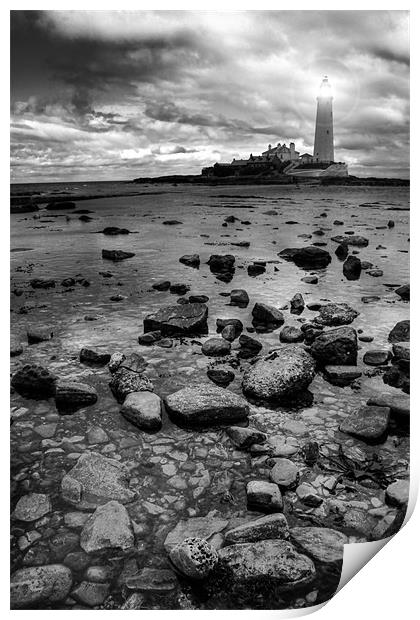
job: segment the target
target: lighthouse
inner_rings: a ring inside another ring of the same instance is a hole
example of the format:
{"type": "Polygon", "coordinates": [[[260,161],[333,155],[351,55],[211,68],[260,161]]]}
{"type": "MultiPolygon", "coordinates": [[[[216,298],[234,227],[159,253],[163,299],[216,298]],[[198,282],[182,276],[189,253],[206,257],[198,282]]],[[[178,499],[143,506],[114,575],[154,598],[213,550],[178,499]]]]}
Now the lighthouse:
{"type": "Polygon", "coordinates": [[[332,106],[333,96],[332,98],[331,86],[328,81],[328,77],[324,75],[320,88],[319,94],[317,98],[317,108],[315,134],[313,162],[334,162],[333,118],[332,106]]]}

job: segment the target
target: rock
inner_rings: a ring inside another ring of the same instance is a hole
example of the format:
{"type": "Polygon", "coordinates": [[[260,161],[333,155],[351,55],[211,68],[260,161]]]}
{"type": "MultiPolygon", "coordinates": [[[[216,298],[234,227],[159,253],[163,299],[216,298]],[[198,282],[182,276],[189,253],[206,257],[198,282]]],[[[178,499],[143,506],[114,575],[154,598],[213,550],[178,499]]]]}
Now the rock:
{"type": "Polygon", "coordinates": [[[280,400],[293,398],[308,387],[315,375],[315,363],[311,356],[299,345],[284,345],[264,358],[258,361],[243,374],[242,389],[246,395],[259,399],[268,400],[280,400]]]}
{"type": "Polygon", "coordinates": [[[234,444],[237,447],[245,450],[254,444],[261,444],[265,442],[267,438],[266,434],[254,428],[246,427],[231,426],[225,430],[227,434],[234,444]]]}
{"type": "Polygon", "coordinates": [[[230,296],[230,301],[231,305],[242,307],[246,307],[249,303],[249,298],[248,294],[245,290],[241,289],[235,289],[231,291],[230,296]]]}
{"type": "Polygon", "coordinates": [[[288,459],[284,458],[276,459],[276,463],[270,472],[270,477],[271,481],[278,485],[281,489],[287,489],[295,485],[298,477],[298,468],[293,462],[288,459]]]}
{"type": "Polygon", "coordinates": [[[339,328],[328,330],[318,335],[314,340],[311,346],[311,354],[320,362],[329,365],[340,365],[353,366],[357,365],[357,335],[355,329],[348,327],[339,327],[339,328]]]}
{"type": "Polygon", "coordinates": [[[127,252],[120,250],[109,250],[103,249],[102,252],[102,258],[104,259],[111,260],[115,262],[121,261],[135,256],[135,253],[131,252],[127,252]]]}
{"type": "Polygon", "coordinates": [[[144,595],[138,592],[135,592],[129,596],[122,605],[120,609],[123,610],[139,610],[143,608],[145,601],[144,595]]]}
{"type": "Polygon", "coordinates": [[[275,513],[249,522],[229,530],[225,534],[225,545],[231,545],[241,543],[246,543],[257,542],[262,540],[279,539],[283,539],[288,538],[288,534],[289,530],[287,521],[284,515],[280,513],[275,513]]]}
{"type": "Polygon", "coordinates": [[[218,318],[216,321],[216,327],[217,333],[223,332],[227,327],[233,327],[235,338],[241,334],[243,330],[243,326],[242,322],[238,319],[222,319],[218,318]]]}
{"type": "Polygon", "coordinates": [[[70,411],[94,404],[98,398],[96,390],[94,387],[86,384],[73,381],[59,381],[56,385],[55,400],[58,411],[70,411]]]}
{"type": "Polygon", "coordinates": [[[337,236],[330,238],[335,242],[342,244],[360,247],[365,247],[369,245],[369,240],[361,236],[355,235],[351,235],[345,236],[341,235],[337,235],[337,236]]]}
{"type": "Polygon", "coordinates": [[[387,369],[382,378],[384,383],[393,387],[400,389],[407,394],[410,393],[410,376],[407,370],[394,365],[387,369]]]}
{"type": "Polygon", "coordinates": [[[301,281],[308,284],[318,284],[318,280],[319,281],[317,276],[306,276],[302,278],[301,277],[301,281]]]}
{"type": "Polygon", "coordinates": [[[156,330],[156,331],[149,332],[138,337],[138,343],[141,345],[145,346],[149,346],[154,344],[159,341],[162,337],[162,334],[160,330],[156,330]]]}
{"type": "Polygon", "coordinates": [[[71,552],[72,552],[79,548],[79,535],[73,532],[66,530],[59,530],[50,537],[48,542],[53,560],[60,562],[71,552]]]}
{"type": "Polygon", "coordinates": [[[86,522],[81,533],[80,542],[81,548],[88,553],[92,553],[98,551],[111,548],[118,548],[124,550],[128,549],[134,546],[134,536],[130,518],[125,507],[117,501],[110,501],[105,504],[98,507],[93,514],[86,522]]]}
{"type": "Polygon", "coordinates": [[[36,521],[46,514],[51,512],[52,508],[50,499],[46,494],[30,493],[29,494],[22,496],[17,503],[13,514],[16,519],[27,522],[36,521]]]}
{"type": "Polygon", "coordinates": [[[347,258],[343,264],[343,274],[347,280],[356,280],[360,278],[361,270],[361,262],[359,258],[352,255],[347,257],[347,258]]]}
{"type": "Polygon", "coordinates": [[[206,303],[209,301],[209,297],[206,295],[190,295],[188,299],[189,303],[206,303]]]}
{"type": "Polygon", "coordinates": [[[98,506],[105,504],[111,500],[115,500],[124,504],[134,500],[137,495],[128,488],[129,475],[124,465],[118,461],[107,458],[95,452],[86,452],[81,455],[76,464],[63,478],[61,483],[62,495],[67,502],[81,509],[94,509],[98,506]]]}
{"type": "Polygon", "coordinates": [[[303,552],[308,555],[317,562],[324,564],[336,563],[341,563],[343,558],[344,548],[344,544],[348,543],[348,537],[341,532],[325,527],[309,527],[295,527],[290,529],[290,537],[293,543],[303,552]]]}
{"type": "Polygon", "coordinates": [[[298,443],[287,441],[284,435],[273,435],[268,438],[267,443],[268,449],[269,447],[269,452],[272,457],[284,457],[291,456],[299,451],[299,447],[298,443]]]}
{"type": "Polygon", "coordinates": [[[381,407],[386,407],[390,409],[392,415],[403,420],[409,420],[410,412],[410,400],[409,396],[396,394],[389,394],[384,393],[372,397],[367,401],[367,405],[369,406],[373,405],[381,407]]]}
{"type": "Polygon", "coordinates": [[[190,288],[187,284],[183,283],[175,283],[170,285],[169,290],[171,294],[184,295],[190,290],[190,288]]]}
{"type": "Polygon", "coordinates": [[[363,406],[350,415],[343,421],[339,427],[340,431],[351,435],[370,443],[377,443],[383,440],[387,432],[390,416],[390,409],[387,407],[371,406],[363,406]]]}
{"type": "Polygon", "coordinates": [[[331,261],[331,255],[327,251],[315,246],[309,246],[301,248],[289,248],[282,251],[278,254],[279,257],[295,263],[298,267],[312,269],[319,269],[327,267],[331,261]]]}
{"type": "Polygon", "coordinates": [[[170,559],[177,569],[185,576],[194,579],[203,579],[207,577],[216,565],[218,561],[218,556],[216,551],[205,539],[189,537],[171,549],[170,555],[170,559]]]}
{"type": "Polygon", "coordinates": [[[227,325],[222,331],[221,334],[222,338],[228,341],[229,342],[233,342],[238,336],[237,331],[234,325],[230,324],[231,325],[227,325]]]}
{"type": "Polygon", "coordinates": [[[105,583],[100,583],[85,581],[81,581],[71,593],[72,598],[82,604],[91,607],[96,607],[103,604],[109,593],[109,584],[105,583]]]}
{"type": "Polygon", "coordinates": [[[131,392],[126,398],[120,412],[127,420],[142,430],[151,431],[155,431],[160,430],[162,423],[162,402],[159,396],[149,391],[143,391],[141,392],[131,392]]]}
{"type": "Polygon", "coordinates": [[[52,210],[64,210],[73,209],[77,208],[75,202],[69,201],[57,201],[59,202],[54,202],[48,203],[46,207],[45,207],[47,211],[52,210]]]}
{"type": "Polygon", "coordinates": [[[129,234],[130,231],[128,229],[110,226],[111,227],[105,227],[101,232],[105,235],[109,236],[113,236],[121,234],[129,234]]]}
{"type": "Polygon", "coordinates": [[[255,277],[262,274],[266,272],[266,266],[262,264],[255,262],[249,265],[248,264],[247,271],[249,276],[251,277],[255,277]]]}
{"type": "Polygon", "coordinates": [[[310,484],[306,483],[302,483],[296,488],[296,492],[297,496],[301,503],[308,506],[315,507],[319,506],[323,502],[323,498],[319,496],[314,488],[310,484]]]}
{"type": "Polygon", "coordinates": [[[162,308],[155,313],[147,315],[144,320],[144,332],[148,332],[160,330],[163,336],[178,336],[207,334],[208,330],[207,320],[208,316],[208,307],[204,304],[199,304],[196,303],[192,304],[170,306],[162,308]]]}
{"type": "Polygon", "coordinates": [[[116,371],[121,365],[126,358],[124,354],[120,352],[117,352],[113,354],[112,353],[110,361],[108,364],[108,368],[112,375],[116,372],[116,371]]]}
{"type": "Polygon", "coordinates": [[[319,314],[314,320],[317,324],[328,326],[337,326],[350,324],[360,314],[346,303],[330,303],[320,307],[319,314]]]}
{"type": "Polygon", "coordinates": [[[119,403],[123,403],[128,395],[135,392],[149,391],[153,392],[154,387],[153,384],[148,377],[137,372],[128,369],[124,367],[120,367],[115,372],[109,384],[112,392],[119,403]]]}
{"type": "Polygon", "coordinates": [[[230,354],[231,346],[229,342],[223,338],[211,338],[205,342],[202,347],[202,353],[207,356],[216,357],[226,356],[230,354]]]}
{"type": "Polygon", "coordinates": [[[31,287],[35,289],[43,289],[54,288],[55,286],[55,281],[52,279],[32,279],[30,282],[31,287]]]}
{"type": "Polygon", "coordinates": [[[111,354],[88,348],[82,348],[79,355],[80,362],[88,364],[102,366],[108,364],[111,358],[111,354]]]}
{"type": "Polygon", "coordinates": [[[141,592],[148,593],[163,594],[173,591],[177,586],[177,580],[173,571],[165,569],[160,569],[145,567],[138,574],[128,577],[125,581],[126,588],[130,590],[133,589],[141,592]]]}
{"type": "Polygon", "coordinates": [[[200,258],[198,254],[193,254],[191,255],[185,255],[180,258],[179,261],[180,262],[186,265],[194,268],[198,268],[200,264],[200,258]]]}
{"type": "Polygon", "coordinates": [[[387,224],[388,228],[393,228],[395,226],[395,222],[393,220],[389,220],[387,224]]]}
{"type": "Polygon", "coordinates": [[[222,423],[229,423],[242,420],[246,420],[249,413],[249,407],[246,401],[241,397],[228,390],[208,384],[203,384],[193,387],[186,387],[168,396],[164,399],[165,405],[170,415],[177,421],[188,426],[203,425],[216,425],[222,423]]]}
{"type": "Polygon", "coordinates": [[[385,491],[385,499],[387,503],[391,506],[402,507],[408,504],[410,487],[409,480],[404,480],[400,479],[402,480],[397,480],[389,485],[388,486],[385,491]]]}
{"type": "Polygon", "coordinates": [[[313,562],[307,557],[298,553],[291,543],[282,540],[265,540],[257,542],[232,545],[225,547],[218,552],[220,561],[236,582],[248,582],[264,580],[264,584],[273,580],[279,587],[293,588],[309,584],[315,578],[315,568],[313,562]]]}
{"type": "Polygon", "coordinates": [[[160,281],[152,285],[152,288],[159,291],[165,291],[169,290],[170,286],[171,286],[171,282],[169,281],[163,280],[165,281],[160,281]]]}
{"type": "Polygon", "coordinates": [[[410,360],[410,342],[398,342],[393,344],[392,349],[393,355],[395,360],[403,360],[409,362],[410,360]]]}
{"type": "Polygon", "coordinates": [[[47,398],[54,395],[56,387],[56,382],[57,378],[47,369],[37,364],[26,364],[13,375],[11,381],[12,387],[20,394],[25,397],[32,398],[47,398]]]}
{"type": "Polygon", "coordinates": [[[11,336],[10,341],[10,357],[15,357],[20,355],[23,351],[23,346],[19,339],[15,337],[11,336]]]}
{"type": "Polygon", "coordinates": [[[10,213],[13,214],[21,214],[39,211],[39,207],[35,204],[31,203],[26,203],[28,204],[16,205],[11,205],[10,208],[10,213]]]}
{"type": "Polygon", "coordinates": [[[327,365],[324,369],[325,375],[327,379],[330,383],[334,385],[343,387],[344,386],[350,385],[353,381],[362,376],[362,371],[356,366],[334,365],[327,365]]]}
{"type": "Polygon", "coordinates": [[[238,357],[244,359],[248,359],[256,356],[261,350],[263,346],[261,342],[245,334],[241,334],[239,338],[240,349],[238,353],[238,357]]]}
{"type": "Polygon", "coordinates": [[[183,542],[185,539],[190,537],[208,540],[225,529],[229,521],[216,515],[214,511],[203,517],[197,517],[179,521],[175,528],[168,533],[164,542],[165,549],[168,553],[177,545],[183,542]]]}
{"type": "Polygon", "coordinates": [[[213,381],[216,385],[225,386],[229,385],[235,378],[235,374],[230,369],[226,368],[218,367],[213,368],[209,368],[207,371],[207,375],[211,381],[213,381]]]}
{"type": "Polygon", "coordinates": [[[281,311],[274,307],[261,303],[256,303],[252,311],[252,315],[254,320],[259,323],[266,324],[280,325],[280,324],[284,323],[284,317],[281,311]]]}
{"type": "Polygon", "coordinates": [[[345,260],[348,254],[348,245],[343,243],[342,243],[340,244],[339,244],[335,251],[335,254],[339,260],[345,260]]]}
{"type": "Polygon", "coordinates": [[[390,359],[391,355],[389,351],[375,350],[370,350],[365,353],[363,358],[363,362],[368,365],[373,366],[380,366],[388,363],[389,359],[390,359]]]}
{"type": "Polygon", "coordinates": [[[304,341],[304,336],[303,332],[299,329],[295,327],[291,326],[284,326],[279,335],[280,342],[285,343],[296,343],[304,341]]]}
{"type": "Polygon", "coordinates": [[[24,568],[16,571],[11,577],[11,598],[10,603],[12,609],[29,607],[35,604],[47,602],[52,603],[64,600],[69,594],[72,584],[72,574],[70,569],[63,565],[59,564],[50,564],[52,565],[39,566],[24,568]]]}
{"type": "Polygon", "coordinates": [[[248,482],[246,489],[248,509],[264,512],[281,512],[283,508],[283,499],[278,485],[264,480],[256,480],[248,482]]]}
{"type": "Polygon", "coordinates": [[[27,330],[27,336],[28,344],[31,345],[51,340],[53,337],[53,330],[50,328],[31,328],[27,330]]]}
{"type": "Polygon", "coordinates": [[[301,294],[300,293],[296,293],[290,302],[290,307],[291,305],[290,312],[293,314],[300,314],[303,312],[305,305],[304,300],[301,294]]]}
{"type": "Polygon", "coordinates": [[[107,442],[109,438],[107,434],[101,427],[97,426],[92,426],[88,431],[87,435],[87,439],[89,444],[99,444],[107,442]]]}
{"type": "Polygon", "coordinates": [[[365,272],[372,277],[379,277],[383,276],[383,271],[379,269],[371,269],[365,272]]]}
{"type": "Polygon", "coordinates": [[[410,320],[404,320],[397,323],[391,331],[388,337],[388,341],[392,343],[410,341],[410,320]]]}
{"type": "Polygon", "coordinates": [[[395,290],[395,293],[400,296],[402,300],[409,301],[410,299],[410,285],[408,284],[400,287],[395,290]]]}
{"type": "Polygon", "coordinates": [[[234,270],[235,261],[235,257],[232,255],[211,255],[208,262],[211,271],[216,273],[223,272],[229,272],[234,270]]]}

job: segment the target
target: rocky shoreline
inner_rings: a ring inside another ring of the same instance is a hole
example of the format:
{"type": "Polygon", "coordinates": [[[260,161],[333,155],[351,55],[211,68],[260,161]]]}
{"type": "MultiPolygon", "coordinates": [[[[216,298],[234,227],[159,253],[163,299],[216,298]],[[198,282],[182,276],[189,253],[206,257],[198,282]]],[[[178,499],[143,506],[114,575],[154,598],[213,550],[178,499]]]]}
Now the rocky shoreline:
{"type": "MultiPolygon", "coordinates": [[[[42,325],[42,312],[27,328],[26,337],[15,327],[11,344],[12,536],[11,608],[76,609],[274,609],[307,607],[329,599],[339,583],[344,544],[383,539],[401,528],[408,500],[410,327],[407,318],[394,322],[384,341],[376,343],[374,325],[367,330],[362,316],[374,299],[355,304],[339,295],[314,301],[310,294],[338,263],[344,282],[356,287],[361,278],[382,278],[387,258],[371,263],[362,255],[371,242],[368,237],[343,228],[327,206],[295,246],[276,248],[274,261],[262,260],[249,249],[254,238],[233,240],[231,252],[179,254],[174,276],[150,281],[147,296],[156,300],[152,309],[139,309],[140,328],[125,348],[105,340],[112,327],[102,322],[102,344],[87,340],[69,354],[58,326],[42,325]],[[255,279],[276,276],[276,268],[300,274],[288,302],[271,304],[252,287],[255,279]],[[211,278],[225,304],[224,316],[215,311],[212,298],[199,290],[204,278],[211,278]],[[232,278],[242,269],[250,284],[244,288],[231,287],[232,278]],[[178,280],[178,269],[185,269],[185,281],[178,280]]],[[[11,326],[20,324],[27,297],[44,302],[46,308],[64,295],[81,295],[94,284],[82,274],[62,280],[34,273],[26,262],[28,278],[13,294],[19,303],[11,326]]],[[[118,216],[111,234],[111,243],[97,253],[111,269],[129,270],[139,256],[118,216]],[[121,233],[124,243],[112,243],[121,233]]],[[[391,304],[405,309],[409,302],[409,285],[401,280],[387,285],[391,304]]],[[[224,218],[221,231],[243,229],[247,221],[232,214],[224,218]]],[[[164,229],[179,230],[182,221],[161,218],[164,229]]],[[[99,317],[90,311],[81,322],[94,327],[99,317]]],[[[381,212],[380,229],[395,229],[381,212]]],[[[127,296],[114,293],[110,303],[126,302],[127,296]]],[[[100,282],[112,281],[113,273],[101,271],[100,282]]],[[[279,210],[264,211],[264,218],[277,218],[279,210]]],[[[291,219],[281,225],[294,226],[291,219]]]]}

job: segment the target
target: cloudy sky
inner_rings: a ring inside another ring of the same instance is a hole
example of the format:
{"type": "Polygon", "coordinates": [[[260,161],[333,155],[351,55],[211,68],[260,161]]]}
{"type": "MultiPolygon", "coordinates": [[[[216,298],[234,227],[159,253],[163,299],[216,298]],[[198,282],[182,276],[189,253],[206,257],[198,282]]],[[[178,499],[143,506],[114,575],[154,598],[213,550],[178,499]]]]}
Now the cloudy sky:
{"type": "Polygon", "coordinates": [[[178,11],[13,11],[11,15],[11,133],[12,181],[111,180],[166,174],[200,173],[201,167],[262,151],[270,143],[295,141],[297,151],[312,153],[317,90],[323,75],[327,73],[334,90],[335,160],[348,162],[350,173],[362,176],[409,176],[409,64],[408,13],[404,11],[250,11],[225,13],[178,11]]]}

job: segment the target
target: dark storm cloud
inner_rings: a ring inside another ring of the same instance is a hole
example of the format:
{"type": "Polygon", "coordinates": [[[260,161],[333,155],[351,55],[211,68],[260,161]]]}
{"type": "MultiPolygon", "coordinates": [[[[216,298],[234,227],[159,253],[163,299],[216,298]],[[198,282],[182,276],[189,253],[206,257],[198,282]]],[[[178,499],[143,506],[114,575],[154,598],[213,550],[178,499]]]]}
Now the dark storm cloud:
{"type": "Polygon", "coordinates": [[[355,174],[370,174],[373,166],[382,177],[402,169],[408,175],[409,63],[407,13],[395,11],[274,11],[227,13],[202,12],[14,11],[11,18],[12,160],[16,180],[70,178],[108,177],[111,172],[118,178],[176,172],[198,172],[203,165],[259,152],[271,143],[293,140],[300,152],[312,151],[316,92],[322,74],[329,73],[335,89],[334,111],[337,159],[347,161],[355,174]]]}

